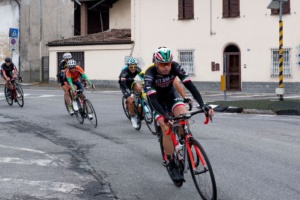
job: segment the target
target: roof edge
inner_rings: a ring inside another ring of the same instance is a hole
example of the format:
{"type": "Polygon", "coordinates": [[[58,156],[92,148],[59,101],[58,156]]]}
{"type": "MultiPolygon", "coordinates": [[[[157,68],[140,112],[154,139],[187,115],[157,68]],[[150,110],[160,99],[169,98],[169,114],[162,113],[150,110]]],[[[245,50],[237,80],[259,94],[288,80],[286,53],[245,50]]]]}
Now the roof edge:
{"type": "Polygon", "coordinates": [[[48,43],[45,45],[50,47],[59,46],[79,46],[94,45],[110,45],[125,44],[131,44],[135,42],[131,41],[121,41],[119,42],[106,42],[90,43],[67,43],[61,44],[53,43],[55,44],[48,43]]]}

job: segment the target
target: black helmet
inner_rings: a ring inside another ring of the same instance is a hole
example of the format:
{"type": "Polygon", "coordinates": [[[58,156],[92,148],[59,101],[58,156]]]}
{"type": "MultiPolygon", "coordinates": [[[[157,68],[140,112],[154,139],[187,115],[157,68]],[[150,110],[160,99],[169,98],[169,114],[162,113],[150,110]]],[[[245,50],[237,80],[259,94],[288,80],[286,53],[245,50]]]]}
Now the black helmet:
{"type": "Polygon", "coordinates": [[[10,57],[6,57],[5,60],[5,62],[11,62],[12,61],[10,57]]]}

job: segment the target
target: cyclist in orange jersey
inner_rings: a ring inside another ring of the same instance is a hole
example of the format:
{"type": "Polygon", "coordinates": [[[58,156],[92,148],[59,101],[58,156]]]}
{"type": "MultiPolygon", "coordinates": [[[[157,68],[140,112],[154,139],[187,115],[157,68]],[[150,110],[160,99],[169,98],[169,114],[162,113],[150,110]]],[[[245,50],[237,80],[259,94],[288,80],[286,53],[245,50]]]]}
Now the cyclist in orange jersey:
{"type": "Polygon", "coordinates": [[[70,114],[73,114],[74,112],[72,108],[72,106],[70,102],[70,98],[68,94],[68,92],[71,88],[72,96],[75,97],[76,95],[76,88],[77,88],[79,96],[83,101],[82,96],[83,95],[79,95],[83,92],[79,90],[82,90],[83,89],[82,85],[79,78],[81,78],[80,77],[91,85],[92,85],[92,88],[95,89],[95,85],[93,84],[92,83],[85,73],[83,69],[80,66],[76,65],[76,61],[72,59],[68,61],[67,64],[68,69],[65,71],[64,84],[63,88],[65,92],[65,100],[67,103],[70,114]]]}

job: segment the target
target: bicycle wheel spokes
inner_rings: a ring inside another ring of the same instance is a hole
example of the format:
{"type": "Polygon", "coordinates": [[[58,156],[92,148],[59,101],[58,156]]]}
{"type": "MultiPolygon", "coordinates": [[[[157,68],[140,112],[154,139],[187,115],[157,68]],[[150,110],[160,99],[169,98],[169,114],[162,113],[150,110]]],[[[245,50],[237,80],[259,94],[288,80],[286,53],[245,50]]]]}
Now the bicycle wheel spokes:
{"type": "Polygon", "coordinates": [[[85,104],[84,109],[85,107],[85,112],[87,115],[88,120],[90,121],[94,128],[95,127],[96,129],[97,125],[97,118],[96,113],[91,103],[88,99],[85,99],[85,104]]]}
{"type": "Polygon", "coordinates": [[[16,85],[16,92],[15,90],[16,94],[16,99],[19,106],[22,107],[24,106],[24,98],[23,93],[21,88],[20,90],[20,85],[16,85]]]}
{"type": "Polygon", "coordinates": [[[197,190],[201,197],[206,200],[212,200],[217,198],[217,192],[215,180],[212,168],[209,161],[207,156],[203,148],[198,141],[193,138],[190,138],[190,143],[188,148],[188,152],[189,162],[191,174],[197,190]]]}
{"type": "Polygon", "coordinates": [[[127,118],[130,120],[130,117],[129,112],[127,108],[127,104],[126,101],[127,101],[124,95],[122,98],[122,104],[123,110],[127,118]]]}

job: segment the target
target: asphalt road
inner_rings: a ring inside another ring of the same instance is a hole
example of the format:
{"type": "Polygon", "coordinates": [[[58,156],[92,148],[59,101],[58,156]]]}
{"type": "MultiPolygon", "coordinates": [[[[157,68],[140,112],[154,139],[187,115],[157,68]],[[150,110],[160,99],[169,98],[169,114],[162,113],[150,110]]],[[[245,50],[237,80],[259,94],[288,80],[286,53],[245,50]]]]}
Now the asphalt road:
{"type": "MultiPolygon", "coordinates": [[[[9,106],[6,102],[2,94],[0,94],[0,199],[121,199],[128,200],[151,199],[200,199],[189,173],[186,174],[186,182],[180,189],[173,185],[161,163],[160,151],[156,136],[151,135],[144,123],[140,131],[134,130],[124,114],[121,105],[121,94],[117,91],[97,91],[93,93],[87,90],[86,94],[93,104],[97,113],[99,123],[97,128],[93,128],[89,123],[79,124],[76,118],[68,115],[63,103],[63,92],[58,88],[24,88],[25,94],[25,104],[22,109],[16,104],[9,106]]],[[[191,126],[191,130],[204,147],[212,165],[217,183],[218,199],[300,199],[300,137],[299,132],[300,116],[284,116],[216,113],[213,124],[203,125],[204,117],[200,115],[193,118],[194,122],[191,126]]],[[[203,95],[206,102],[213,96],[203,95]]]]}

